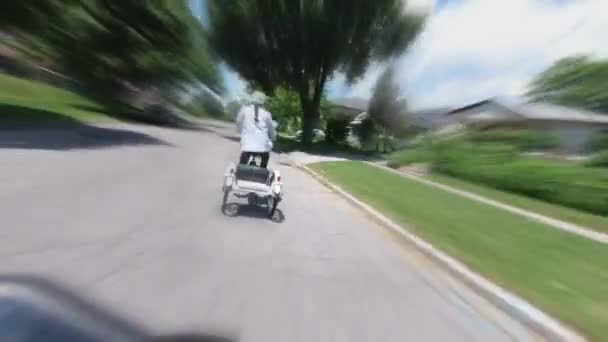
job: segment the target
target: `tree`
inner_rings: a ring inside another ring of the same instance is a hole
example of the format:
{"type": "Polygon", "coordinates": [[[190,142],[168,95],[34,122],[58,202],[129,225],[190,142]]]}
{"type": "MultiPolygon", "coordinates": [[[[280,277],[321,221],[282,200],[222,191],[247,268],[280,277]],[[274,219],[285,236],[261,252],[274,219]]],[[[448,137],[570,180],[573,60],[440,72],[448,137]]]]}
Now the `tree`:
{"type": "Polygon", "coordinates": [[[376,83],[372,97],[369,104],[368,111],[369,118],[373,123],[367,127],[376,131],[377,138],[377,145],[381,144],[385,147],[392,145],[393,135],[402,135],[409,127],[407,116],[407,102],[401,95],[401,91],[394,79],[394,66],[388,65],[376,83]]]}
{"type": "Polygon", "coordinates": [[[268,101],[268,108],[272,114],[273,119],[277,121],[279,125],[279,130],[286,132],[296,132],[300,127],[299,117],[301,116],[301,106],[299,97],[297,93],[284,87],[278,87],[268,101]]]}
{"type": "Polygon", "coordinates": [[[570,106],[601,112],[608,113],[608,60],[594,60],[586,56],[574,56],[562,59],[537,76],[533,81],[528,95],[535,101],[549,102],[563,105],[570,106]]]}
{"type": "Polygon", "coordinates": [[[368,107],[368,114],[380,127],[393,134],[397,134],[408,127],[407,113],[408,107],[406,99],[402,95],[401,90],[394,80],[394,66],[388,65],[378,80],[368,107]]]}
{"type": "Polygon", "coordinates": [[[345,116],[332,116],[327,119],[325,134],[326,134],[325,139],[328,142],[334,144],[339,144],[345,142],[347,138],[348,134],[348,126],[350,122],[350,118],[345,116]]]}
{"type": "Polygon", "coordinates": [[[19,30],[41,31],[47,23],[42,21],[50,17],[59,16],[64,9],[68,6],[72,6],[77,0],[29,0],[27,1],[4,1],[0,2],[0,30],[12,31],[19,30]]]}
{"type": "Polygon", "coordinates": [[[401,53],[415,37],[421,26],[424,18],[406,13],[403,0],[352,0],[347,3],[340,1],[304,0],[235,0],[231,1],[215,1],[209,3],[211,23],[209,33],[211,44],[222,58],[245,79],[258,86],[271,95],[278,86],[284,86],[298,93],[302,115],[304,144],[310,144],[312,140],[312,129],[317,125],[320,118],[320,105],[326,81],[337,71],[345,73],[347,81],[352,82],[362,75],[371,61],[391,58],[401,53]]]}
{"type": "Polygon", "coordinates": [[[106,0],[30,0],[10,2],[8,11],[0,13],[0,26],[16,34],[21,45],[36,58],[51,61],[65,73],[79,81],[97,94],[101,93],[115,97],[129,89],[157,88],[162,95],[170,90],[193,83],[202,82],[214,90],[221,90],[221,83],[214,60],[208,50],[202,26],[190,12],[185,0],[165,0],[151,1],[129,0],[114,1],[106,0]]]}
{"type": "Polygon", "coordinates": [[[224,105],[224,104],[220,97],[209,89],[203,87],[188,101],[182,106],[184,111],[194,116],[203,117],[209,117],[217,119],[228,119],[229,117],[228,107],[224,105]]]}
{"type": "Polygon", "coordinates": [[[357,138],[361,148],[365,150],[365,146],[373,142],[373,141],[376,136],[378,128],[375,122],[368,116],[361,120],[360,124],[353,125],[352,129],[353,133],[357,138]]]}

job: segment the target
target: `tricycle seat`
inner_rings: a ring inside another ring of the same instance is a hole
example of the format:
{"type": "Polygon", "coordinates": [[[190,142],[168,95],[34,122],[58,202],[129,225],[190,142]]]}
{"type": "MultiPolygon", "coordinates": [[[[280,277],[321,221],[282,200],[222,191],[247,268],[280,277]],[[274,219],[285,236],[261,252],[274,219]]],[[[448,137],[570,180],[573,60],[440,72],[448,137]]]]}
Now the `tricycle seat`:
{"type": "Polygon", "coordinates": [[[258,166],[250,165],[239,164],[236,168],[236,177],[237,181],[240,180],[251,182],[264,183],[264,184],[268,183],[271,173],[268,169],[259,167],[258,166]]]}

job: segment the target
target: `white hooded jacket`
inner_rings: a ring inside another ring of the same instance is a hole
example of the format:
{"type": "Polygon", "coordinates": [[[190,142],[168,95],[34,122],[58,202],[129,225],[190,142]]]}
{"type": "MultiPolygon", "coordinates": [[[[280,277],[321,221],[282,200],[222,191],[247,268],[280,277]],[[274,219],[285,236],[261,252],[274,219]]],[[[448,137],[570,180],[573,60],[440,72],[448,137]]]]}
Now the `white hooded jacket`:
{"type": "Polygon", "coordinates": [[[249,105],[241,108],[237,116],[236,122],[237,128],[241,136],[241,151],[248,152],[270,152],[273,146],[273,142],[276,138],[276,132],[273,123],[271,113],[260,107],[258,107],[257,119],[256,121],[255,105],[249,105]]]}

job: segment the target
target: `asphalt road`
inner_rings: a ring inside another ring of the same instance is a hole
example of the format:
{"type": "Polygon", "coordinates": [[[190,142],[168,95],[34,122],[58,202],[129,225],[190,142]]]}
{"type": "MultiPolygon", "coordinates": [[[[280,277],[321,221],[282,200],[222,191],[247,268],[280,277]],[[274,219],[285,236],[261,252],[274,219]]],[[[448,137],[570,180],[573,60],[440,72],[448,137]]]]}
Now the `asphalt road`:
{"type": "Polygon", "coordinates": [[[286,220],[278,224],[265,219],[262,212],[248,210],[237,218],[224,217],[220,210],[222,176],[227,163],[235,159],[239,150],[231,129],[214,128],[210,131],[183,131],[153,127],[123,125],[112,128],[91,128],[40,130],[0,131],[0,272],[34,273],[62,281],[83,294],[158,333],[230,329],[245,341],[346,341],[480,341],[535,340],[534,335],[464,287],[310,177],[296,169],[279,164],[285,185],[285,200],[280,206],[286,220]]]}

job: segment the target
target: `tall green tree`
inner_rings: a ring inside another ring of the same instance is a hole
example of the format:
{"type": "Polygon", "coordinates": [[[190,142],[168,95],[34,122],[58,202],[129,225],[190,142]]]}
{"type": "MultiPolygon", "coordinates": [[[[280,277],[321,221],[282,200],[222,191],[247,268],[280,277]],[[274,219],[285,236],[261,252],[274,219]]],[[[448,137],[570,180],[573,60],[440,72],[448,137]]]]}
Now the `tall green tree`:
{"type": "Polygon", "coordinates": [[[407,129],[408,125],[407,116],[408,106],[407,102],[394,78],[395,73],[395,69],[393,65],[388,65],[376,83],[368,108],[368,113],[371,119],[387,134],[398,134],[407,129]]]}
{"type": "Polygon", "coordinates": [[[10,2],[6,12],[0,11],[0,27],[15,33],[21,45],[38,58],[53,62],[63,72],[76,79],[96,92],[116,95],[128,89],[145,89],[151,87],[163,89],[163,93],[182,85],[200,82],[217,91],[222,89],[214,59],[208,50],[203,27],[190,12],[185,0],[163,0],[151,1],[129,0],[113,1],[107,0],[29,0],[10,2]]]}
{"type": "Polygon", "coordinates": [[[272,114],[274,120],[278,122],[279,126],[278,127],[280,131],[290,132],[294,132],[300,128],[301,106],[299,97],[297,93],[284,87],[278,87],[268,101],[268,108],[272,114]]]}
{"type": "Polygon", "coordinates": [[[395,65],[389,64],[378,79],[374,88],[373,93],[368,106],[367,116],[359,125],[355,127],[354,132],[358,137],[360,142],[365,146],[375,142],[376,150],[380,151],[389,152],[394,148],[393,144],[396,137],[402,138],[412,134],[417,131],[411,124],[408,114],[408,103],[395,79],[395,65]]]}
{"type": "Polygon", "coordinates": [[[320,105],[325,84],[335,71],[343,72],[350,83],[363,75],[371,61],[387,59],[399,55],[415,37],[424,21],[422,17],[406,13],[404,0],[353,0],[349,1],[297,0],[235,0],[231,1],[214,1],[209,3],[211,23],[209,30],[210,41],[220,56],[245,79],[272,94],[275,88],[282,85],[298,93],[302,111],[304,144],[312,143],[312,130],[320,119],[320,105]]]}
{"type": "Polygon", "coordinates": [[[576,107],[606,113],[608,113],[608,60],[594,60],[587,56],[574,56],[565,58],[560,60],[536,77],[531,84],[528,95],[535,101],[541,101],[576,107]]]}

